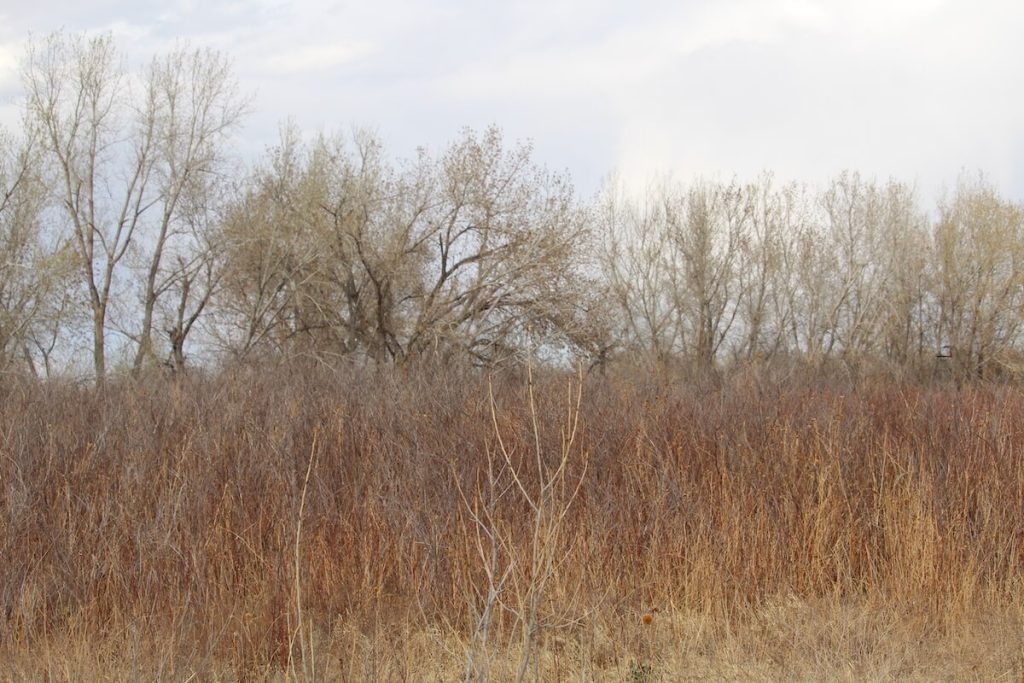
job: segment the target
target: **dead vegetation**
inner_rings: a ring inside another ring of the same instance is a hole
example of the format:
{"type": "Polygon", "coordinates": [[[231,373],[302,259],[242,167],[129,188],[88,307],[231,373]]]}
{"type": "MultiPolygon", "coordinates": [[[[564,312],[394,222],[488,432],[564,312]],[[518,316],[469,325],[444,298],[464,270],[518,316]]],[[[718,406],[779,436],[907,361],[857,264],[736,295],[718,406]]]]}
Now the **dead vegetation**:
{"type": "Polygon", "coordinates": [[[0,391],[0,668],[10,680],[456,680],[582,680],[994,678],[1020,678],[1024,587],[1024,404],[1019,387],[767,382],[747,374],[699,386],[648,379],[586,377],[577,412],[574,377],[541,371],[530,396],[525,378],[464,373],[424,374],[369,370],[333,373],[294,366],[273,371],[234,370],[215,378],[183,377],[86,389],[70,385],[6,382],[0,391]]]}

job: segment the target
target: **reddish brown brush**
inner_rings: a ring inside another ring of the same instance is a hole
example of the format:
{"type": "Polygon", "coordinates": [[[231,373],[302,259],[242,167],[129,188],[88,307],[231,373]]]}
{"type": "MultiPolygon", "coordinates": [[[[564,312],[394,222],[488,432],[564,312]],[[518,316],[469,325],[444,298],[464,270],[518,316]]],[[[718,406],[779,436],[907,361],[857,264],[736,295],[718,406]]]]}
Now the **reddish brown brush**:
{"type": "MultiPolygon", "coordinates": [[[[359,371],[340,374],[293,368],[265,373],[239,371],[218,377],[117,384],[98,390],[58,385],[6,384],[0,392],[0,668],[14,677],[84,678],[239,679],[278,678],[417,680],[424,676],[459,677],[486,585],[473,510],[484,510],[488,462],[501,464],[498,435],[513,463],[540,455],[558,464],[573,378],[550,372],[537,379],[534,416],[522,380],[494,379],[494,418],[485,376],[359,371]]],[[[841,653],[834,670],[929,676],[930,667],[985,661],[981,675],[1020,671],[1020,615],[1024,613],[1024,400],[1018,387],[813,386],[802,382],[766,384],[738,379],[701,387],[648,380],[590,378],[584,383],[576,457],[567,460],[569,482],[582,475],[582,488],[566,514],[558,555],[539,610],[534,676],[546,681],[616,671],[639,676],[736,669],[764,677],[829,673],[822,659],[805,658],[806,669],[787,669],[816,643],[798,636],[817,633],[841,653]],[[935,649],[963,654],[958,661],[933,659],[935,649]]],[[[491,502],[500,560],[529,548],[532,517],[522,499],[508,494],[491,502]]],[[[489,636],[495,680],[519,643],[513,598],[498,597],[489,636]]],[[[529,584],[528,570],[517,564],[507,586],[529,584]]],[[[533,466],[519,469],[525,488],[538,484],[533,466]]]]}

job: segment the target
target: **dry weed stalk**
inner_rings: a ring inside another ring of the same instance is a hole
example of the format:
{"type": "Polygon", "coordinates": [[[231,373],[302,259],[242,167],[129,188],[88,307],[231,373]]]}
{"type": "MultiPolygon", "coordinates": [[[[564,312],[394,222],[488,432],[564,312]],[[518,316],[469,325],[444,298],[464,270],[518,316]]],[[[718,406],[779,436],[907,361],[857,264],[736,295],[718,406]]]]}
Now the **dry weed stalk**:
{"type": "Polygon", "coordinates": [[[301,572],[301,545],[303,520],[307,491],[310,477],[315,461],[319,431],[314,429],[311,448],[302,488],[296,526],[294,553],[294,585],[296,624],[289,641],[288,654],[288,661],[291,674],[298,680],[294,670],[294,647],[297,636],[302,662],[302,675],[304,680],[315,680],[315,654],[313,650],[313,641],[314,635],[313,624],[309,625],[307,645],[307,637],[303,632],[304,617],[303,612],[301,572]]]}
{"type": "Polygon", "coordinates": [[[519,631],[519,655],[515,678],[516,683],[525,680],[541,630],[577,623],[578,618],[544,619],[541,612],[547,589],[575,545],[575,539],[565,541],[564,522],[583,485],[589,464],[588,452],[576,448],[579,429],[583,379],[581,367],[568,388],[567,414],[560,435],[560,446],[555,464],[546,463],[535,393],[532,363],[527,363],[527,407],[529,412],[534,472],[528,473],[525,461],[515,459],[515,449],[502,436],[492,382],[488,383],[490,414],[500,460],[492,447],[487,449],[487,470],[482,489],[479,484],[471,503],[459,487],[465,509],[474,526],[475,548],[486,583],[485,590],[473,587],[474,594],[483,604],[479,610],[474,605],[475,625],[467,650],[464,682],[484,682],[495,658],[489,643],[491,624],[497,607],[513,614],[519,631]],[[508,496],[514,496],[512,507],[525,505],[530,527],[525,549],[516,539],[513,524],[500,512],[499,505],[508,496]],[[569,466],[578,453],[579,473],[570,479],[569,466]]]}

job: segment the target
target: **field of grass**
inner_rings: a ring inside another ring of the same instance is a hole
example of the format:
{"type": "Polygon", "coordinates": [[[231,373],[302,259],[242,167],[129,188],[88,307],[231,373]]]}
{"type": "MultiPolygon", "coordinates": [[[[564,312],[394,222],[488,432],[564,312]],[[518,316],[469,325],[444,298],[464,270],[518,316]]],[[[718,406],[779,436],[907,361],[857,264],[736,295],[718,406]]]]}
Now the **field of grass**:
{"type": "Polygon", "coordinates": [[[755,371],[698,383],[623,376],[611,378],[542,372],[529,384],[525,375],[353,371],[339,374],[295,367],[266,371],[232,371],[215,378],[155,379],[91,389],[59,384],[0,382],[0,680],[112,680],[595,681],[758,680],[1021,680],[1024,664],[1024,391],[1009,385],[956,386],[790,379],[769,381],[755,371]]]}

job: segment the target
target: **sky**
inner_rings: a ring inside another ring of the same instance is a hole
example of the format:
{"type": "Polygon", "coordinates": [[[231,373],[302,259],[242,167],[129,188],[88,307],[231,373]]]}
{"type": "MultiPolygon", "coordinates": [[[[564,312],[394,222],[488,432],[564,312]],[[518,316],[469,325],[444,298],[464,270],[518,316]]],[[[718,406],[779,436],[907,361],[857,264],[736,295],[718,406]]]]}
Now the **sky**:
{"type": "Polygon", "coordinates": [[[147,0],[0,0],[0,124],[18,125],[19,65],[27,39],[57,30],[113,33],[131,59],[141,62],[184,41],[221,50],[232,58],[243,90],[253,95],[253,111],[238,139],[239,152],[252,158],[276,140],[280,124],[290,118],[306,131],[348,131],[354,126],[375,129],[396,156],[412,156],[418,146],[439,151],[465,127],[501,126],[509,140],[531,140],[536,159],[555,170],[568,170],[582,194],[593,193],[612,172],[628,187],[638,188],[663,175],[749,180],[768,170],[781,179],[819,184],[846,168],[880,179],[895,178],[914,183],[924,198],[939,197],[962,173],[982,171],[1009,198],[1024,202],[1024,4],[1017,0],[695,0],[667,2],[592,0],[528,0],[497,3],[466,0],[283,1],[147,0]]]}

